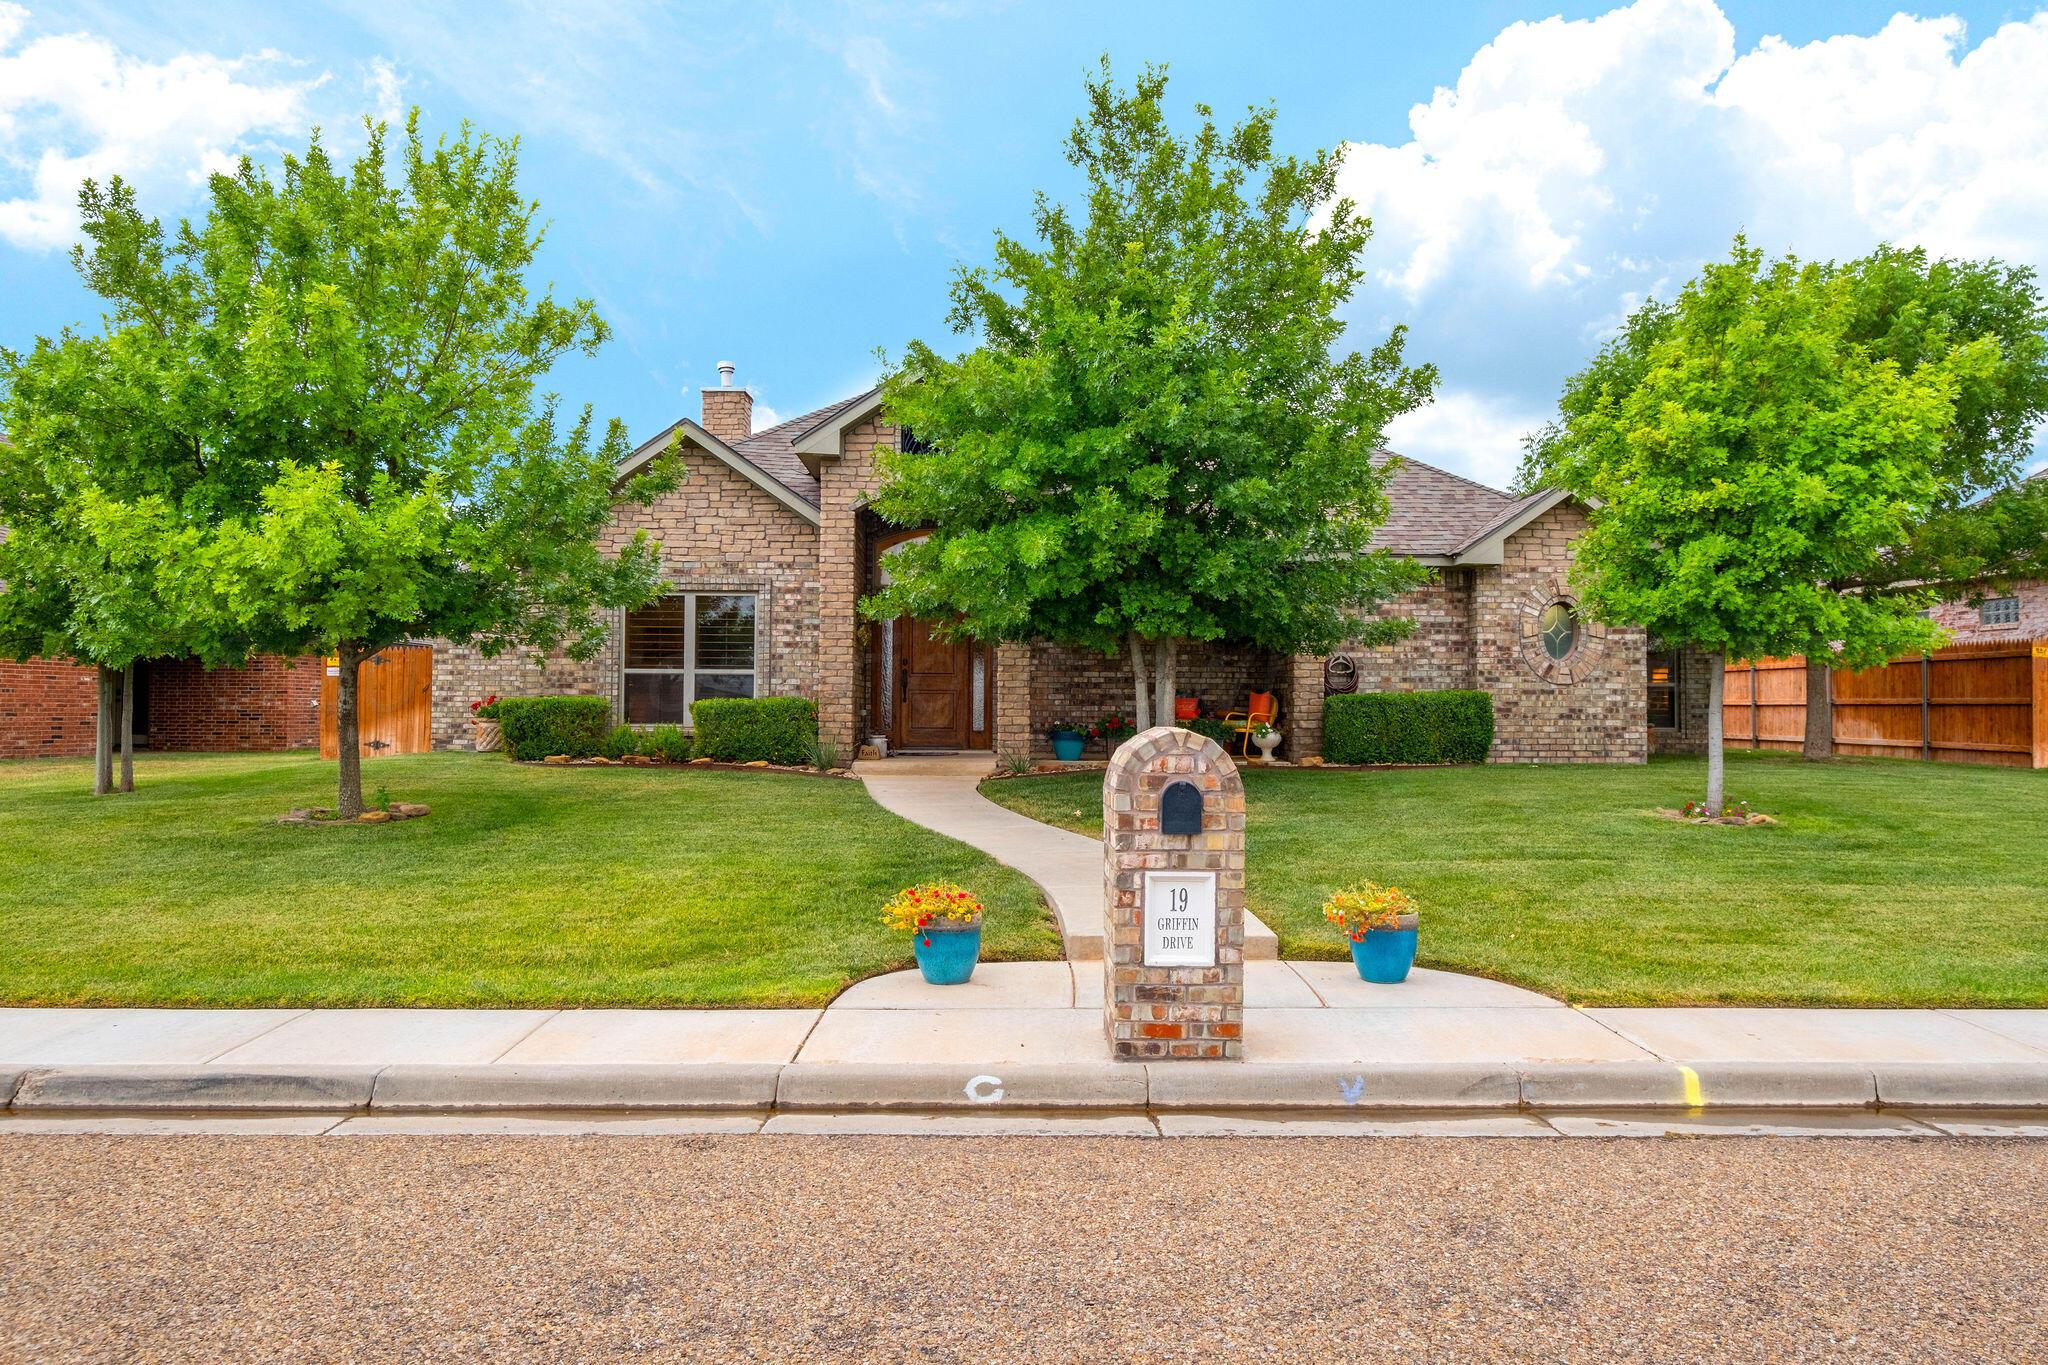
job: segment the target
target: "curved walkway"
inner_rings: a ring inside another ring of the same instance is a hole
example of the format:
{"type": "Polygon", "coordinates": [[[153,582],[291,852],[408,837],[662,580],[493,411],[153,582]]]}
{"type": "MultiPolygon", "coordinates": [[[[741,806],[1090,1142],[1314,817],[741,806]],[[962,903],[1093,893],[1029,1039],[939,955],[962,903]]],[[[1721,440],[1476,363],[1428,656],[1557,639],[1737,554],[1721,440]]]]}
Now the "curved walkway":
{"type": "MultiPolygon", "coordinates": [[[[993,769],[993,756],[983,753],[900,757],[858,762],[853,767],[875,801],[893,814],[975,847],[1027,876],[1044,891],[1058,918],[1067,957],[1079,960],[1100,960],[1103,955],[1104,911],[1103,903],[1104,863],[1101,841],[1042,824],[985,799],[977,786],[993,769]]],[[[1247,913],[1245,951],[1246,960],[1277,960],[1277,938],[1267,926],[1247,913]]]]}

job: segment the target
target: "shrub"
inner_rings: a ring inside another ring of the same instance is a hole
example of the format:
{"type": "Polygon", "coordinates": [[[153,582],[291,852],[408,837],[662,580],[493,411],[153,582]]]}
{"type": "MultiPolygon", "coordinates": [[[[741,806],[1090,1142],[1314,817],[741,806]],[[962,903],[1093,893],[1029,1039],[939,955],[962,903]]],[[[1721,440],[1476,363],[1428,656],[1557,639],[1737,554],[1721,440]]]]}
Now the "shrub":
{"type": "Polygon", "coordinates": [[[1325,700],[1323,756],[1329,762],[1347,764],[1428,764],[1484,762],[1495,734],[1492,698],[1487,692],[1458,690],[1399,693],[1364,693],[1333,695],[1325,700]]]}
{"type": "Polygon", "coordinates": [[[641,737],[641,752],[649,756],[668,763],[687,763],[692,756],[693,746],[689,736],[677,725],[660,725],[646,732],[641,737]]]}
{"type": "Polygon", "coordinates": [[[708,698],[692,703],[696,756],[727,762],[764,761],[790,765],[808,764],[813,758],[817,740],[817,710],[815,702],[798,697],[708,698]]]}
{"type": "Polygon", "coordinates": [[[499,720],[507,754],[515,760],[536,760],[560,753],[579,758],[595,756],[601,752],[613,729],[612,706],[606,697],[560,696],[556,697],[507,698],[498,702],[499,720]]]}
{"type": "Polygon", "coordinates": [[[601,748],[602,755],[609,759],[618,760],[641,752],[641,736],[630,725],[620,725],[613,728],[601,748]]]}

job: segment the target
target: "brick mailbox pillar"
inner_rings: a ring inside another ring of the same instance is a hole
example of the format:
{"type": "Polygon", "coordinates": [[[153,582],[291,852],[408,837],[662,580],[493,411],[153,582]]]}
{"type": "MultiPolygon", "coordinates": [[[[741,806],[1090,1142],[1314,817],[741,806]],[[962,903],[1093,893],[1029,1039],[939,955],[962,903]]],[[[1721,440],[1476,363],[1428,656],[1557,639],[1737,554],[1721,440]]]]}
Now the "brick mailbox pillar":
{"type": "Polygon", "coordinates": [[[1242,1059],[1245,892],[1245,809],[1241,778],[1229,757],[1215,742],[1186,730],[1161,725],[1130,738],[1112,756],[1104,780],[1105,878],[1105,1026],[1116,1060],[1242,1059]]]}

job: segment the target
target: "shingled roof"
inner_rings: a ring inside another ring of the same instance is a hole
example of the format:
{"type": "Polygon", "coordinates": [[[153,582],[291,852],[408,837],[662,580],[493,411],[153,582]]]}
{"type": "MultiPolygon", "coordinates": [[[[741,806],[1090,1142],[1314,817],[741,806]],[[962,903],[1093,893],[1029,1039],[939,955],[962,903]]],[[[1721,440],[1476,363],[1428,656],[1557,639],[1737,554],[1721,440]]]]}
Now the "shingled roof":
{"type": "Polygon", "coordinates": [[[1381,450],[1374,458],[1375,467],[1384,468],[1390,461],[1396,464],[1386,486],[1391,512],[1373,539],[1374,546],[1413,556],[1452,556],[1504,523],[1519,501],[1503,492],[1395,452],[1381,450]]]}
{"type": "MultiPolygon", "coordinates": [[[[1415,459],[1384,450],[1374,457],[1378,468],[1396,462],[1387,487],[1391,513],[1374,538],[1373,545],[1401,554],[1442,561],[1453,560],[1525,517],[1535,515],[1557,499],[1555,492],[1538,492],[1522,499],[1415,459]]],[[[796,450],[802,441],[875,395],[869,390],[774,425],[713,452],[734,455],[814,510],[820,506],[819,483],[796,450]]],[[[628,471],[654,452],[678,426],[687,428],[692,440],[716,442],[692,422],[676,423],[640,448],[621,470],[628,471]]]]}

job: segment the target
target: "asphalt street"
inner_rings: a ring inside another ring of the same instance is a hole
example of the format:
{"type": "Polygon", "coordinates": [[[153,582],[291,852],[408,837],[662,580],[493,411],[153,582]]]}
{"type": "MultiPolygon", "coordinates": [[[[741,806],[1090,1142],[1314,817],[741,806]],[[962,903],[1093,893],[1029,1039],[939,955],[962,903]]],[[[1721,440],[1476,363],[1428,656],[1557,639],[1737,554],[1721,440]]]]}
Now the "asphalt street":
{"type": "Polygon", "coordinates": [[[0,1142],[0,1357],[9,1360],[616,1360],[621,1359],[1142,1360],[2043,1361],[2048,1347],[2048,1143],[1946,1139],[1092,1139],[839,1137],[357,1138],[22,1136],[0,1142]]]}

